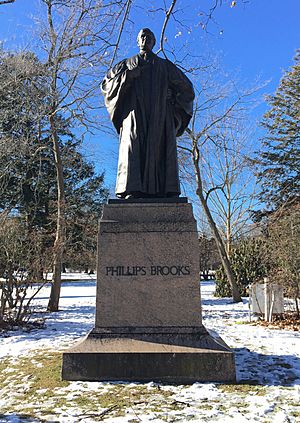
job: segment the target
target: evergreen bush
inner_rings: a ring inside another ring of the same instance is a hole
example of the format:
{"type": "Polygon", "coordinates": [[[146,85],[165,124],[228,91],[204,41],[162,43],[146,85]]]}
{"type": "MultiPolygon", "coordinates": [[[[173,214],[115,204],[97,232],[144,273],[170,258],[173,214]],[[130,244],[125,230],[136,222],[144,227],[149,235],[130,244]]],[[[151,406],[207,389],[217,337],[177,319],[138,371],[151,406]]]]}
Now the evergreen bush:
{"type": "MultiPolygon", "coordinates": [[[[243,296],[248,295],[247,290],[248,285],[262,279],[266,274],[266,268],[263,259],[263,240],[255,238],[250,238],[242,241],[232,249],[230,259],[232,267],[240,293],[243,296]]],[[[221,266],[216,272],[216,287],[215,296],[220,297],[231,297],[231,289],[226,276],[223,266],[221,266]]]]}

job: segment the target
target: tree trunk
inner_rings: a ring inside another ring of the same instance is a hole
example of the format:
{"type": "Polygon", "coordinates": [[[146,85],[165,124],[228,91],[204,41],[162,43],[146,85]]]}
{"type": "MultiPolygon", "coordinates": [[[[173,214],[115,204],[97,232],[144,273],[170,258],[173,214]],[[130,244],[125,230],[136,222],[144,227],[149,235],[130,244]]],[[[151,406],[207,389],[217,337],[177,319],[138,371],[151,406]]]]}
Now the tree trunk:
{"type": "Polygon", "coordinates": [[[209,208],[207,204],[207,201],[204,196],[200,171],[199,164],[199,149],[194,140],[193,145],[193,161],[197,184],[197,188],[196,193],[198,196],[213,234],[220,257],[230,285],[232,290],[232,297],[234,302],[241,302],[242,300],[235,278],[234,274],[231,267],[230,261],[225,248],[224,244],[217,227],[215,223],[209,208]]]}
{"type": "Polygon", "coordinates": [[[232,233],[231,222],[232,218],[231,213],[231,202],[230,193],[228,189],[227,194],[227,207],[226,226],[226,252],[228,257],[230,257],[232,241],[232,233]]]}
{"type": "Polygon", "coordinates": [[[55,120],[54,116],[50,114],[49,119],[53,146],[54,160],[56,169],[57,183],[57,211],[56,234],[53,251],[53,272],[51,292],[48,304],[48,311],[58,311],[61,286],[61,280],[62,262],[65,240],[65,198],[64,185],[63,168],[55,120]]]}

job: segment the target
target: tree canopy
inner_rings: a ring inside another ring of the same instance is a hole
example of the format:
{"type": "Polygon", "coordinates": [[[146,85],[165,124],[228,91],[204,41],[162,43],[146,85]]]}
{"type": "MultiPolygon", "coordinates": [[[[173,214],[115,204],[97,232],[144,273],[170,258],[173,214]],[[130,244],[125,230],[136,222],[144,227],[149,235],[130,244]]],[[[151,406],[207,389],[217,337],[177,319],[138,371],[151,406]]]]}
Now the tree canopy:
{"type": "Polygon", "coordinates": [[[300,91],[300,50],[298,50],[295,57],[295,63],[284,75],[275,94],[267,99],[270,106],[270,110],[266,112],[263,118],[262,125],[266,129],[266,134],[263,140],[263,150],[260,154],[260,163],[262,167],[259,176],[262,188],[260,195],[260,199],[266,203],[269,209],[276,209],[282,205],[293,203],[298,203],[300,198],[300,91]]]}

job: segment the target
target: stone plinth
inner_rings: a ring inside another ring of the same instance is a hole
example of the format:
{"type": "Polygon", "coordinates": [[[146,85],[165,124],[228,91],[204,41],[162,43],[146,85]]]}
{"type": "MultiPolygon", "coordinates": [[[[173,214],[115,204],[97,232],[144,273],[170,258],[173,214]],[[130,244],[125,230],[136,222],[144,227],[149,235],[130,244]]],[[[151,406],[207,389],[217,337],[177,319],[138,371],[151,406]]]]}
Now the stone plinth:
{"type": "Polygon", "coordinates": [[[177,326],[201,326],[200,306],[198,241],[196,230],[196,224],[192,214],[191,204],[122,203],[104,206],[103,216],[100,223],[98,251],[97,284],[96,327],[177,326]]]}
{"type": "Polygon", "coordinates": [[[211,336],[202,325],[200,301],[199,276],[199,250],[196,224],[191,207],[183,198],[175,202],[171,200],[157,202],[149,201],[145,202],[113,201],[105,206],[100,224],[98,248],[96,314],[95,328],[83,341],[63,354],[63,378],[67,380],[109,380],[152,381],[187,383],[198,381],[235,381],[234,356],[221,339],[211,336]]]}

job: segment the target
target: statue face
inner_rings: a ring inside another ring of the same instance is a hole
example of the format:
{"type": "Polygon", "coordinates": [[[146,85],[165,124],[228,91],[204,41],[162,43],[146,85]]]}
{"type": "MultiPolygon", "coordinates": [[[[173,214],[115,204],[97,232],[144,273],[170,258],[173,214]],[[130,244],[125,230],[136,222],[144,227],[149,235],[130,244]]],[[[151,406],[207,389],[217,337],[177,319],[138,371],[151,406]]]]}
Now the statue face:
{"type": "Polygon", "coordinates": [[[141,51],[146,51],[144,52],[152,51],[153,48],[155,43],[155,39],[152,33],[152,32],[145,30],[141,30],[138,36],[138,45],[141,51]]]}

